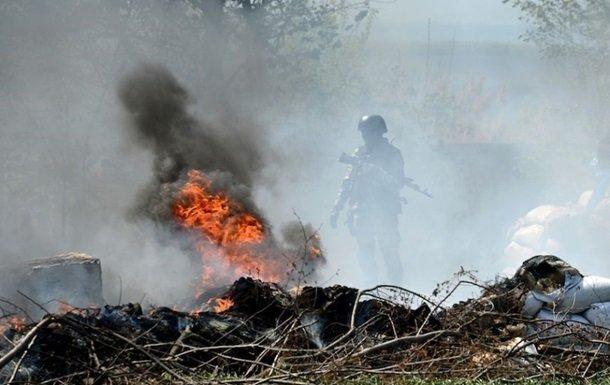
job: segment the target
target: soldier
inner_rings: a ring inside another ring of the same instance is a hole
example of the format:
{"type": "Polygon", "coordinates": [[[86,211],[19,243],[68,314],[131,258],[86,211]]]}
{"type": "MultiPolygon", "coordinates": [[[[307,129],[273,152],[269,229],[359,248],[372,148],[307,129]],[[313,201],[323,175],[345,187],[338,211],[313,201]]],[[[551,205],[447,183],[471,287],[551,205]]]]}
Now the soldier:
{"type": "Polygon", "coordinates": [[[358,244],[358,259],[361,269],[367,276],[367,284],[377,284],[377,267],[375,261],[375,249],[376,243],[384,258],[389,277],[393,283],[398,284],[402,282],[403,269],[399,253],[399,245],[398,216],[401,212],[401,189],[409,181],[404,174],[404,163],[400,150],[394,146],[383,136],[387,131],[386,123],[380,115],[369,115],[361,118],[358,127],[364,141],[364,145],[356,149],[353,156],[342,155],[340,161],[350,164],[331,216],[331,225],[336,228],[338,217],[345,204],[349,205],[346,222],[351,234],[355,237],[358,244]]]}

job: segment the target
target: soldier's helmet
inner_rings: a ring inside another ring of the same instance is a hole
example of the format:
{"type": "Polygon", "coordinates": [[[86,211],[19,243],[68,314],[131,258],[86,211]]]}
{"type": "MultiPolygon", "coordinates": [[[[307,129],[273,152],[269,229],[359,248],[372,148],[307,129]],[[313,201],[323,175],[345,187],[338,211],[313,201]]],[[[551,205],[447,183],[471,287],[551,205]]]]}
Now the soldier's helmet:
{"type": "Polygon", "coordinates": [[[358,124],[358,130],[362,132],[378,132],[382,134],[387,132],[387,127],[384,119],[379,115],[364,115],[360,120],[358,124]]]}

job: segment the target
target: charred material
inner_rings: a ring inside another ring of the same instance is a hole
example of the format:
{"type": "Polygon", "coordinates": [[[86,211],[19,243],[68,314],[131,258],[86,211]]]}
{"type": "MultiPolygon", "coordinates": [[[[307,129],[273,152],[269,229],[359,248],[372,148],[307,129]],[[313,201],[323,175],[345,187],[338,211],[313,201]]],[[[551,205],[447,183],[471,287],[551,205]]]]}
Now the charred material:
{"type": "Polygon", "coordinates": [[[163,306],[144,311],[138,304],[71,310],[63,314],[47,315],[39,324],[3,318],[0,365],[2,379],[37,382],[86,383],[128,382],[130,378],[163,374],[175,382],[192,383],[197,376],[233,375],[248,376],[251,381],[291,381],[315,383],[349,373],[368,373],[413,375],[430,378],[521,379],[525,377],[555,378],[590,377],[602,372],[610,363],[606,348],[610,342],[606,328],[577,321],[578,314],[568,319],[544,309],[534,317],[523,315],[524,300],[534,289],[559,280],[562,273],[569,283],[578,271],[556,257],[537,257],[526,262],[515,276],[487,285],[460,276],[440,287],[436,297],[426,297],[399,287],[389,286],[361,291],[344,286],[308,287],[289,292],[278,285],[242,277],[215,299],[226,306],[213,311],[180,312],[163,306]],[[483,289],[480,297],[450,305],[450,297],[462,285],[473,285],[483,289]]]}
{"type": "Polygon", "coordinates": [[[311,325],[307,329],[310,335],[317,346],[323,346],[349,331],[351,315],[357,298],[357,290],[343,286],[336,285],[328,288],[312,287],[305,287],[297,297],[296,302],[297,307],[304,311],[305,319],[305,323],[311,325]]]}
{"type": "Polygon", "coordinates": [[[265,327],[273,327],[294,315],[291,307],[292,299],[279,285],[271,283],[266,283],[255,279],[241,277],[220,297],[231,301],[232,305],[226,310],[230,314],[234,314],[250,318],[255,322],[265,327]]]}

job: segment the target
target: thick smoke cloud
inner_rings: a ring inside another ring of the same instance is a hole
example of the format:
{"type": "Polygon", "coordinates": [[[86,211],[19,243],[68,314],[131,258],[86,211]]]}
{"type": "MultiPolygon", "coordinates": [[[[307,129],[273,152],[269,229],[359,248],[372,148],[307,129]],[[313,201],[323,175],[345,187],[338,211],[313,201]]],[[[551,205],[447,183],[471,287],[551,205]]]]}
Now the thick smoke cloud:
{"type": "MultiPolygon", "coordinates": [[[[507,235],[516,220],[538,205],[570,203],[596,183],[589,164],[599,138],[594,129],[607,128],[592,116],[591,110],[607,111],[608,101],[586,87],[571,68],[541,59],[537,48],[520,43],[517,33],[499,43],[488,32],[503,22],[492,18],[484,30],[472,25],[467,37],[452,25],[444,35],[430,5],[400,4],[405,14],[420,14],[424,23],[382,25],[383,14],[372,25],[389,29],[399,40],[389,40],[387,31],[362,45],[345,45],[346,50],[322,56],[304,67],[306,71],[277,75],[273,66],[261,59],[257,36],[245,28],[247,50],[231,50],[235,42],[225,38],[231,25],[222,26],[215,12],[192,10],[187,2],[156,0],[117,2],[26,0],[0,3],[0,121],[2,172],[0,204],[0,261],[3,266],[74,250],[86,252],[102,260],[106,302],[139,301],[167,304],[193,294],[187,280],[200,269],[200,263],[171,242],[160,242],[156,219],[167,215],[166,197],[156,194],[164,183],[178,181],[189,167],[222,172],[227,188],[254,208],[253,201],[271,224],[282,224],[294,218],[293,211],[321,232],[329,261],[321,283],[361,284],[364,280],[355,260],[355,242],[345,227],[331,229],[327,220],[346,168],[336,158],[362,144],[355,126],[360,115],[378,113],[387,118],[389,139],[403,151],[407,174],[435,195],[433,201],[405,189],[403,193],[409,202],[400,218],[401,256],[408,272],[402,284],[425,293],[463,266],[489,278],[503,270],[507,235]],[[470,34],[481,37],[476,43],[468,42],[470,34]],[[430,42],[426,42],[431,15],[430,42]]],[[[585,259],[577,253],[561,256],[580,268],[582,263],[602,276],[610,274],[605,248],[585,259]]],[[[287,238],[299,244],[303,230],[295,225],[287,238]]],[[[599,76],[589,73],[593,86],[599,76]]]]}
{"type": "Polygon", "coordinates": [[[257,124],[249,122],[243,127],[233,125],[229,122],[215,125],[198,121],[187,110],[192,98],[167,69],[154,65],[143,65],[124,77],[119,86],[118,93],[125,110],[129,112],[130,123],[128,128],[139,143],[154,153],[154,168],[153,181],[136,202],[135,213],[157,219],[164,216],[166,220],[171,203],[159,201],[159,194],[164,184],[177,182],[190,168],[208,172],[214,172],[224,177],[215,180],[215,187],[227,192],[244,204],[251,210],[257,213],[250,192],[255,178],[260,175],[265,159],[263,148],[263,139],[265,135],[257,124]]]}
{"type": "Polygon", "coordinates": [[[207,288],[211,285],[228,284],[238,277],[230,272],[234,269],[255,269],[250,274],[265,279],[292,280],[286,274],[295,274],[297,279],[315,279],[315,269],[323,260],[319,238],[311,226],[289,223],[282,228],[283,244],[276,240],[268,222],[255,204],[252,195],[252,188],[257,180],[260,188],[260,172],[268,155],[263,148],[263,132],[257,125],[244,120],[240,121],[243,127],[233,125],[229,122],[210,124],[197,119],[187,110],[191,97],[166,68],[153,65],[142,65],[123,78],[118,89],[118,95],[129,116],[127,127],[139,144],[152,151],[154,158],[153,178],[136,200],[132,213],[136,217],[148,219],[159,225],[161,238],[183,247],[186,253],[200,250],[195,255],[202,253],[202,263],[209,273],[199,284],[207,288]],[[244,213],[253,215],[263,224],[264,238],[260,245],[252,246],[245,244],[241,247],[251,248],[255,262],[248,258],[239,257],[243,251],[232,251],[231,247],[209,242],[206,237],[196,233],[187,237],[187,231],[179,226],[174,214],[176,201],[181,200],[181,189],[190,177],[191,170],[200,171],[211,181],[210,191],[225,194],[240,207],[229,219],[218,224],[219,228],[228,227],[244,213]],[[194,244],[203,241],[206,245],[203,252],[194,244]]]}

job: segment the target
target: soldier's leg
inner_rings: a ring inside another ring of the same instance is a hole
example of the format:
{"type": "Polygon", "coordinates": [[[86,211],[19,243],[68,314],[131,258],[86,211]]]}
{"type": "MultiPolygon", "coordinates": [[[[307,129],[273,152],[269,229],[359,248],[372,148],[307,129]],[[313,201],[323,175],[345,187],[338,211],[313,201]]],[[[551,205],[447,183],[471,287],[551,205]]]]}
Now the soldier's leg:
{"type": "Polygon", "coordinates": [[[353,227],[352,234],[356,239],[358,246],[358,262],[363,275],[363,286],[368,288],[379,284],[377,274],[377,267],[375,259],[375,233],[370,218],[365,214],[360,213],[353,216],[353,227]]]}
{"type": "Polygon", "coordinates": [[[358,248],[358,260],[360,268],[363,274],[364,280],[363,278],[364,287],[368,288],[379,284],[377,273],[377,269],[374,252],[375,246],[374,238],[365,236],[357,238],[358,248]]]}
{"type": "Polygon", "coordinates": [[[400,256],[399,248],[400,238],[398,227],[398,219],[396,215],[391,215],[384,217],[377,232],[378,236],[379,247],[385,263],[387,271],[387,275],[391,284],[399,285],[403,284],[403,265],[400,256]]]}

